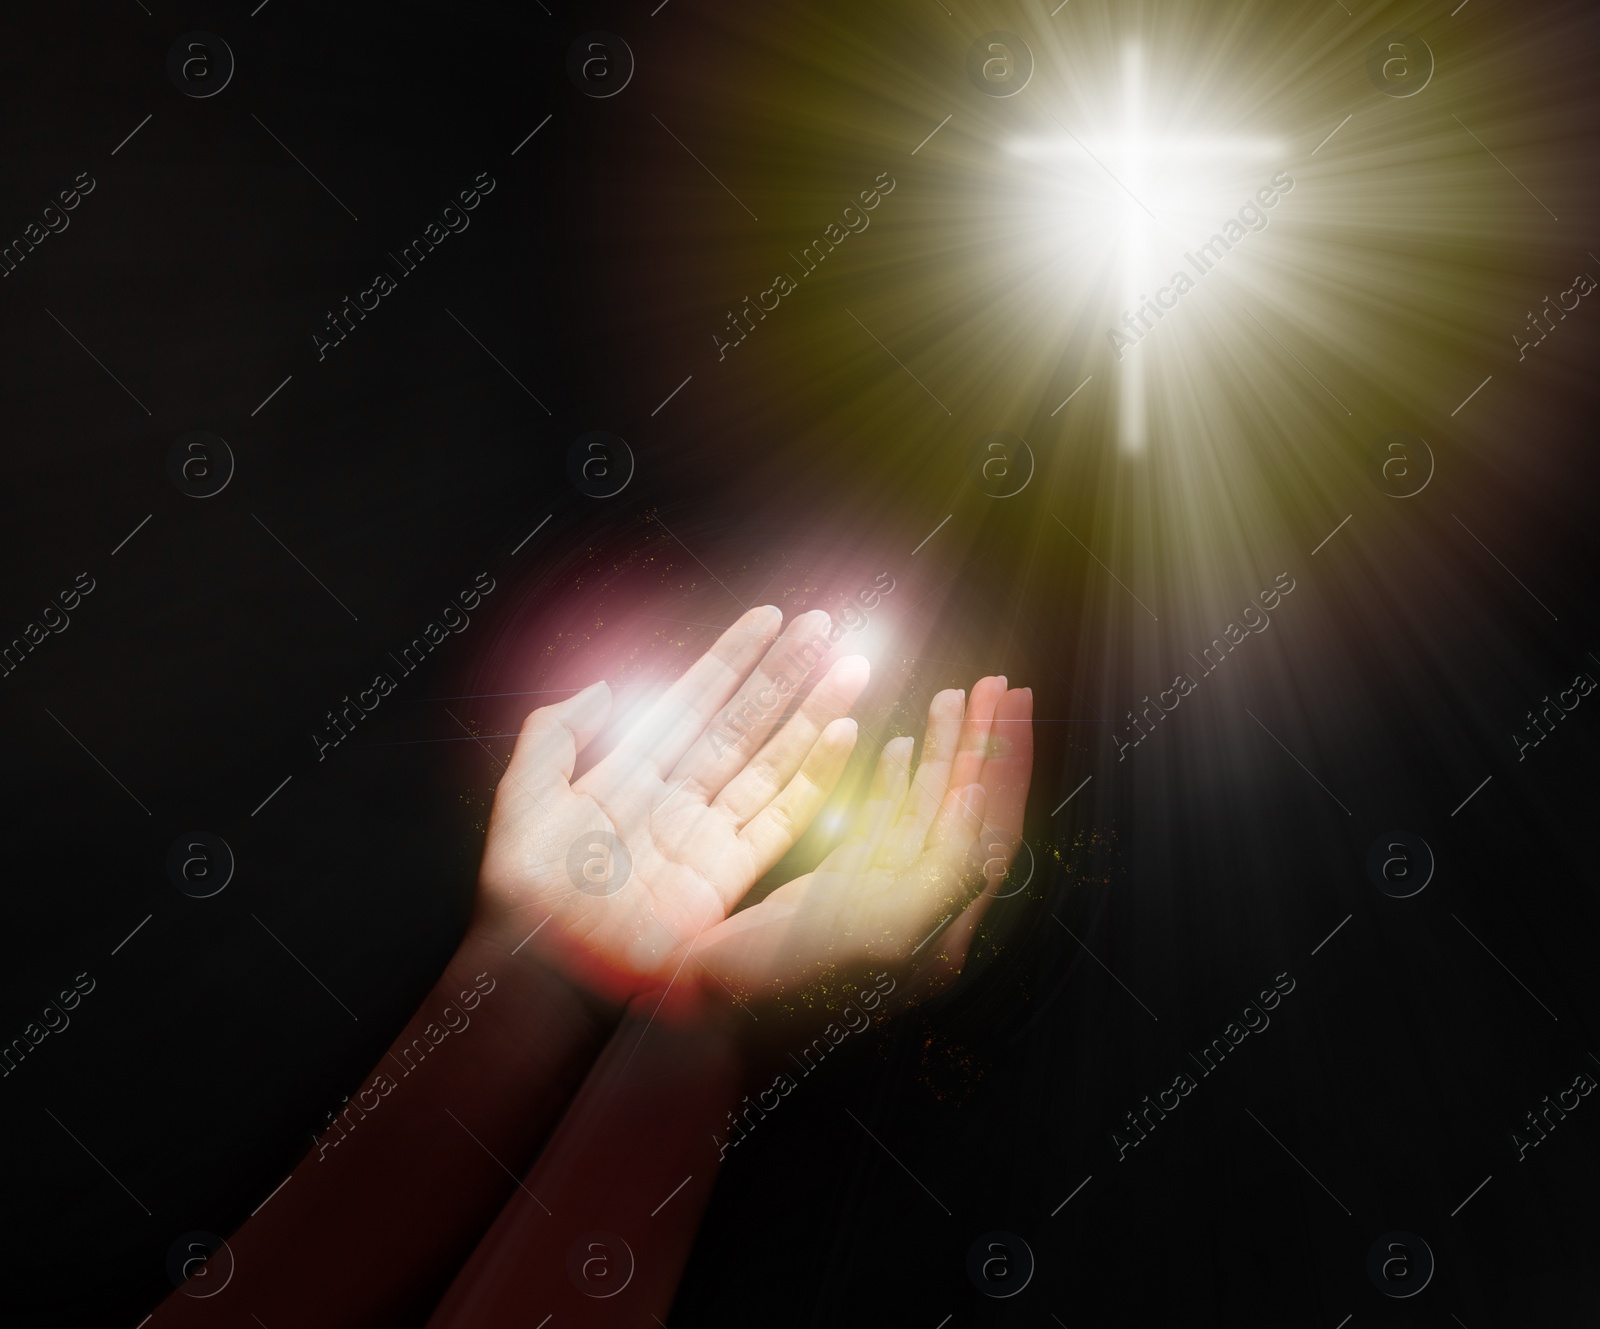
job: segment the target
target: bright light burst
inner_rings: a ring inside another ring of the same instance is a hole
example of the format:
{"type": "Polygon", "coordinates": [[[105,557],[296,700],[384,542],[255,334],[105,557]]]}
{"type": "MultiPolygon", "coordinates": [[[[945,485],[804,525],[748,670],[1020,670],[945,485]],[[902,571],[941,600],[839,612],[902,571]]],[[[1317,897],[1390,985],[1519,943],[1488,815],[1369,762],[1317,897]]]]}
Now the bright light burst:
{"type": "MultiPolygon", "coordinates": [[[[1122,276],[1122,307],[1128,311],[1146,303],[1164,274],[1172,270],[1175,252],[1202,244],[1217,208],[1225,206],[1242,167],[1264,165],[1281,159],[1287,148],[1282,139],[1224,134],[1173,134],[1161,128],[1174,118],[1171,108],[1155,101],[1146,81],[1143,47],[1130,41],[1122,49],[1122,119],[1115,136],[1080,139],[1068,133],[1055,137],[1017,139],[1006,145],[1009,153],[1024,160],[1052,163],[1053,175],[1041,182],[1041,202],[1047,207],[1067,207],[1101,241],[1099,263],[1122,276]],[[1077,188],[1070,190],[1070,206],[1055,179],[1080,171],[1104,176],[1104,202],[1084,206],[1077,188]]],[[[1143,364],[1137,356],[1123,367],[1119,387],[1118,438],[1124,452],[1142,452],[1147,438],[1143,364]]]]}

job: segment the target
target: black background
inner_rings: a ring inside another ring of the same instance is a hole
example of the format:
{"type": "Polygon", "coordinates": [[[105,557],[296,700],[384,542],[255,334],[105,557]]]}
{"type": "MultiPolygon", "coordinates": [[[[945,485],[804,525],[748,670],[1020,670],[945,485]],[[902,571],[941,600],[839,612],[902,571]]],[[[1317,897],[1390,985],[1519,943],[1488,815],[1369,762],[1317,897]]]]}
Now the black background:
{"type": "MultiPolygon", "coordinates": [[[[145,7],[62,5],[7,19],[0,219],[9,237],[85,170],[96,189],[0,289],[5,432],[0,601],[11,634],[84,571],[97,588],[1,687],[11,868],[5,889],[3,1037],[11,1038],[81,972],[95,991],[0,1087],[7,1143],[5,1322],[133,1326],[166,1291],[165,1252],[180,1232],[231,1232],[278,1183],[434,980],[462,930],[495,766],[463,731],[504,736],[523,712],[551,671],[526,659],[556,642],[571,660],[595,605],[633,584],[689,622],[723,623],[760,593],[805,608],[805,570],[841,565],[822,537],[832,486],[775,418],[761,422],[763,465],[791,465],[794,487],[759,509],[736,480],[745,445],[697,433],[695,410],[648,414],[681,375],[671,346],[635,359],[638,272],[653,260],[648,191],[628,205],[618,163],[641,151],[565,80],[566,45],[585,28],[643,29],[645,9],[398,4],[358,14],[293,5],[145,7]],[[471,623],[322,763],[307,735],[482,570],[498,583],[471,623]],[[483,171],[497,182],[470,221],[321,362],[309,334],[483,171]],[[590,427],[628,436],[639,470],[626,493],[597,504],[567,483],[566,448],[590,427]],[[192,28],[224,35],[239,67],[215,98],[182,97],[165,75],[168,47],[192,28]],[[194,829],[225,837],[239,864],[224,893],[193,901],[166,878],[168,845],[194,829]],[[197,428],[225,437],[238,469],[216,498],[188,498],[166,476],[172,440],[197,428]]],[[[1336,638],[1295,639],[1290,599],[1271,651],[1205,687],[1204,704],[1236,715],[1272,696],[1312,717],[1284,737],[1351,806],[1347,817],[1272,748],[1240,761],[1207,725],[1175,726],[1133,778],[1108,768],[1065,817],[1051,812],[1077,782],[1094,712],[1049,604],[1021,627],[980,592],[949,605],[948,640],[994,643],[917,677],[921,697],[994,667],[1034,687],[1042,719],[1029,838],[1040,868],[1029,890],[1005,904],[963,984],[931,1007],[852,1043],[727,1165],[672,1318],[675,1324],[1253,1324],[1580,1325],[1596,1319],[1594,1181],[1600,1109],[1585,1103],[1520,1164],[1507,1132],[1593,1061],[1593,718],[1582,707],[1519,773],[1501,735],[1547,689],[1594,665],[1592,508],[1584,488],[1595,398],[1575,388],[1538,403],[1538,431],[1563,514],[1529,558],[1562,588],[1554,626],[1466,542],[1455,551],[1471,596],[1394,594],[1335,604],[1336,638]],[[1257,1034],[1120,1163],[1107,1134],[1280,973],[1297,985],[1257,1034]],[[1441,866],[1422,896],[1394,902],[1366,880],[1367,846],[1395,828],[1425,836],[1441,866]],[[1415,1300],[1383,1298],[1365,1275],[1368,1247],[1395,1229],[1425,1238],[1439,1271],[1415,1300]],[[982,1298],[965,1273],[971,1243],[993,1229],[1021,1235],[1039,1264],[1015,1300],[982,1298]],[[1488,772],[1495,781],[1457,817],[1449,810],[1488,772]]],[[[1004,585],[1012,557],[998,527],[967,558],[906,587],[1004,585]]],[[[654,85],[642,36],[639,77],[660,108],[695,77],[686,39],[654,85]]],[[[1404,551],[1374,576],[1405,580],[1404,551]]]]}

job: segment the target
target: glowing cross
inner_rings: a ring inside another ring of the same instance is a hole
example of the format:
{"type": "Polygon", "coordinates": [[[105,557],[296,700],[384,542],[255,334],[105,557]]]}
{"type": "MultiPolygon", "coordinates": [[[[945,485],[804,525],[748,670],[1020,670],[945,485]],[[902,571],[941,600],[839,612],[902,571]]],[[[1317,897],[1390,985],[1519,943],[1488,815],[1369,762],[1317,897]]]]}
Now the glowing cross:
{"type": "MultiPolygon", "coordinates": [[[[1216,227],[1215,214],[1238,206],[1238,200],[1218,191],[1235,184],[1245,163],[1269,162],[1282,156],[1285,145],[1275,140],[1239,137],[1146,135],[1142,128],[1146,106],[1143,48],[1134,42],[1123,47],[1123,123],[1117,137],[1100,139],[1057,138],[1025,140],[1011,146],[1013,154],[1035,159],[1068,159],[1080,165],[1087,153],[1114,192],[1102,219],[1117,233],[1116,260],[1120,269],[1122,310],[1136,309],[1150,283],[1162,281],[1167,253],[1153,242],[1157,228],[1174,241],[1173,249],[1187,249],[1197,234],[1202,241],[1216,227]],[[1216,179],[1221,163],[1226,163],[1228,181],[1216,179]]],[[[1143,357],[1132,353],[1119,361],[1119,444],[1126,453],[1142,452],[1147,434],[1143,357]]]]}

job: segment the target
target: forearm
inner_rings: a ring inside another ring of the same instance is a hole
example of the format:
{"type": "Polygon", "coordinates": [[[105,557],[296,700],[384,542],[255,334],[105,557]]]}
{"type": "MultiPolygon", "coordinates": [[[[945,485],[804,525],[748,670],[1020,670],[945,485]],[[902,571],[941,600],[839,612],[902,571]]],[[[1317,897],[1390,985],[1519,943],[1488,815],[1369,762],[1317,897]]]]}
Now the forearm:
{"type": "Polygon", "coordinates": [[[487,1329],[514,1322],[563,1324],[635,1326],[666,1319],[720,1166],[721,1152],[712,1132],[726,1136],[727,1113],[736,1108],[743,1086],[740,1054],[724,1013],[685,1023],[654,1015],[655,996],[633,1003],[539,1160],[459,1274],[428,1329],[487,1329]]]}
{"type": "Polygon", "coordinates": [[[607,1019],[503,936],[471,929],[443,975],[390,1049],[331,1119],[281,1190],[229,1240],[235,1273],[225,1290],[199,1300],[179,1289],[160,1309],[150,1329],[239,1321],[351,1329],[420,1323],[503,1204],[606,1041],[607,1019]]]}

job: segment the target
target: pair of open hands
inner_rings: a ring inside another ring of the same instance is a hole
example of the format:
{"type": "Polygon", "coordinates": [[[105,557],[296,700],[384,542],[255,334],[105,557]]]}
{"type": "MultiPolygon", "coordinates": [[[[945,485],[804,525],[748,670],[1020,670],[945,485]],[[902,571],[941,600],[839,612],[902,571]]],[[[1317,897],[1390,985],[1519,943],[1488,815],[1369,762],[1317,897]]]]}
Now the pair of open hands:
{"type": "Polygon", "coordinates": [[[610,753],[574,781],[578,756],[612,718],[613,696],[604,682],[529,715],[495,797],[480,879],[477,922],[501,932],[533,931],[527,944],[568,981],[606,1004],[619,1007],[638,994],[677,985],[765,998],[872,969],[927,968],[932,983],[948,982],[959,970],[980,916],[1018,848],[1032,761],[1032,693],[995,676],[933,697],[920,764],[912,771],[913,739],[899,737],[885,744],[865,799],[852,809],[842,839],[813,871],[786,883],[749,908],[734,912],[747,891],[794,845],[835,789],[857,740],[857,724],[845,714],[867,686],[870,665],[859,655],[823,662],[811,687],[794,661],[831,626],[825,611],[802,614],[783,629],[782,612],[769,606],[748,611],[622,735],[610,753]],[[953,917],[936,944],[928,936],[953,917]]]}

